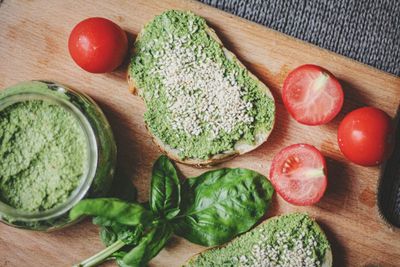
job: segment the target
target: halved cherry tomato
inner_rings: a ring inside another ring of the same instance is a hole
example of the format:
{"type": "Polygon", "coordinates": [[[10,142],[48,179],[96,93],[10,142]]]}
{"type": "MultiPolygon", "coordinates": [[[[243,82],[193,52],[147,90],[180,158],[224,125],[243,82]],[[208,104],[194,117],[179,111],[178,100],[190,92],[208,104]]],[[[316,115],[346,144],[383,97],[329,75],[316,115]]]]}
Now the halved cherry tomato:
{"type": "Polygon", "coordinates": [[[82,21],[75,26],[70,35],[68,43],[69,51],[73,59],[80,67],[89,72],[96,73],[101,73],[110,72],[117,68],[122,63],[127,52],[128,44],[126,33],[115,23],[105,18],[94,17],[82,21]]]}
{"type": "Polygon", "coordinates": [[[388,147],[390,128],[390,117],[383,111],[379,109],[371,107],[363,107],[348,113],[339,126],[338,131],[338,141],[339,147],[343,154],[351,161],[357,164],[365,166],[371,166],[380,164],[384,160],[388,147]]]}
{"type": "Polygon", "coordinates": [[[311,205],[319,201],[322,197],[327,187],[326,164],[323,156],[318,149],[313,146],[306,144],[295,144],[282,149],[274,158],[270,170],[270,180],[281,197],[291,204],[304,206],[307,205],[311,205]]]}
{"type": "Polygon", "coordinates": [[[303,124],[310,125],[317,125],[324,124],[330,121],[338,114],[342,107],[344,97],[342,88],[339,82],[333,74],[319,66],[307,64],[308,65],[303,65],[290,72],[284,82],[282,94],[284,104],[294,119],[303,124]]]}

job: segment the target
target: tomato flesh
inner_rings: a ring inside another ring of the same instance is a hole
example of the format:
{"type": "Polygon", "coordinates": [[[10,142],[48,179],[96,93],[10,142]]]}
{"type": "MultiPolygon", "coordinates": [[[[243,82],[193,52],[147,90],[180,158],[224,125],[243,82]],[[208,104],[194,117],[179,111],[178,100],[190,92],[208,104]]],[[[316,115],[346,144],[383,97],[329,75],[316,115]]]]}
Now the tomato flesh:
{"type": "Polygon", "coordinates": [[[346,115],[340,124],[338,130],[338,143],[340,149],[347,159],[355,163],[364,166],[371,166],[380,164],[384,159],[388,149],[389,136],[391,128],[390,123],[391,119],[385,112],[379,109],[371,107],[364,107],[355,110],[346,115]]]}
{"type": "Polygon", "coordinates": [[[330,72],[316,65],[302,65],[291,72],[284,81],[282,95],[285,106],[294,119],[303,124],[310,125],[318,125],[326,123],[330,121],[338,114],[342,107],[343,103],[343,91],[339,82],[330,72]]]}
{"type": "Polygon", "coordinates": [[[127,37],[124,31],[116,24],[108,19],[95,17],[97,18],[89,18],[78,23],[71,32],[68,43],[69,51],[72,58],[80,67],[89,72],[96,73],[100,73],[111,72],[122,63],[127,52],[128,44],[127,37]]]}
{"type": "Polygon", "coordinates": [[[295,205],[311,205],[319,201],[322,197],[326,189],[327,184],[326,169],[326,164],[323,156],[316,147],[306,144],[296,144],[287,147],[282,150],[274,157],[270,171],[270,180],[273,185],[280,196],[288,202],[295,205]]]}

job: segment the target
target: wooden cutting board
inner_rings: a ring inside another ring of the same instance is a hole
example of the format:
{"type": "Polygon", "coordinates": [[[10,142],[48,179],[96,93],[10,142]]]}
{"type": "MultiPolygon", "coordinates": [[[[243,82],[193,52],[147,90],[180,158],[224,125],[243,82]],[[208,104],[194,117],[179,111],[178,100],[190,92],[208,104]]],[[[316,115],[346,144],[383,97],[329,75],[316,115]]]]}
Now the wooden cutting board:
{"type": "MultiPolygon", "coordinates": [[[[286,145],[302,142],[313,144],[323,152],[328,162],[329,184],[326,194],[320,203],[314,206],[301,208],[287,204],[279,196],[275,196],[269,216],[295,211],[306,211],[316,218],[326,232],[333,248],[334,266],[400,266],[400,231],[391,229],[379,218],[376,202],[376,191],[379,167],[359,167],[344,159],[337,146],[336,135],[338,124],[346,113],[360,106],[369,105],[379,107],[393,117],[398,107],[400,99],[400,79],[396,77],[250,22],[193,1],[120,0],[116,1],[15,1],[5,0],[0,7],[0,88],[5,88],[23,80],[38,79],[56,80],[91,95],[102,108],[110,121],[118,144],[118,158],[117,175],[131,179],[139,190],[139,200],[146,200],[148,196],[149,176],[152,163],[160,155],[145,129],[143,121],[144,106],[141,100],[128,92],[123,67],[111,74],[90,74],[77,67],[70,57],[67,48],[68,35],[75,24],[88,17],[101,16],[113,20],[129,33],[132,41],[143,25],[155,15],[167,9],[178,9],[191,10],[204,17],[217,32],[226,46],[236,54],[251,71],[270,87],[277,101],[277,117],[276,126],[268,142],[256,150],[220,166],[238,166],[253,169],[267,175],[272,157],[286,145]],[[345,103],[342,111],[333,122],[326,125],[310,127],[301,125],[293,120],[286,111],[281,100],[281,88],[283,80],[290,70],[303,63],[313,63],[326,67],[340,79],[345,91],[345,103]]],[[[52,233],[40,233],[21,230],[0,224],[0,266],[68,266],[93,254],[103,248],[98,236],[97,228],[87,220],[74,226],[52,233]]],[[[204,249],[175,236],[163,251],[151,262],[150,266],[180,266],[188,257],[204,249]]],[[[205,171],[179,165],[185,175],[198,174],[205,171]]]]}

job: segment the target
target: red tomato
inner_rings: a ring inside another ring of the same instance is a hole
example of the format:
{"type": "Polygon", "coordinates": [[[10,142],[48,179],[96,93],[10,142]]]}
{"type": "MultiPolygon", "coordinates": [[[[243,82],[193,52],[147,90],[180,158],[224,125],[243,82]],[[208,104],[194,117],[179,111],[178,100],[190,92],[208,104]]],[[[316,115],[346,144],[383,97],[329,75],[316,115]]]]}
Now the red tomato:
{"type": "Polygon", "coordinates": [[[342,88],[338,80],[328,71],[319,66],[307,64],[309,65],[303,65],[290,72],[284,82],[282,94],[284,104],[291,115],[294,119],[303,124],[310,125],[317,125],[324,124],[330,121],[338,114],[342,107],[344,98],[342,88]]]}
{"type": "Polygon", "coordinates": [[[388,147],[387,146],[389,140],[390,126],[390,117],[383,111],[379,109],[371,107],[363,107],[348,113],[339,126],[338,133],[338,141],[339,147],[343,154],[351,161],[357,164],[365,166],[371,166],[380,164],[384,158],[388,147]]]}
{"type": "Polygon", "coordinates": [[[122,63],[127,52],[128,44],[126,33],[116,24],[108,19],[96,17],[94,18],[89,18],[78,23],[71,32],[68,43],[69,51],[73,59],[80,67],[89,72],[96,73],[101,73],[110,72],[117,68],[122,63]]]}
{"type": "Polygon", "coordinates": [[[326,167],[325,159],[318,149],[313,146],[306,144],[294,144],[283,149],[274,157],[270,171],[270,180],[281,197],[291,204],[304,206],[307,205],[311,205],[319,201],[322,197],[326,189],[327,184],[326,167]]]}

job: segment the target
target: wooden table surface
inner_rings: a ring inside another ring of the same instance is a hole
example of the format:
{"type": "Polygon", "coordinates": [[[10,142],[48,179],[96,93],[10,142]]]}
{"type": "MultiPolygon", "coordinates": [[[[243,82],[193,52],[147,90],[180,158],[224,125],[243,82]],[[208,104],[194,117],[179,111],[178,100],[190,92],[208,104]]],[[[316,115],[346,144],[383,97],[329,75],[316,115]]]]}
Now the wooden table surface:
{"type": "MultiPolygon", "coordinates": [[[[362,167],[349,163],[341,154],[337,146],[336,135],[338,124],[345,114],[355,108],[366,105],[378,106],[393,117],[400,102],[400,79],[354,61],[286,36],[271,30],[193,1],[120,0],[116,1],[17,1],[5,0],[0,6],[0,88],[5,88],[23,80],[46,79],[58,81],[91,95],[103,109],[112,126],[118,146],[117,175],[131,179],[139,190],[139,200],[148,199],[149,175],[153,161],[158,157],[159,153],[145,129],[143,121],[144,106],[141,99],[128,93],[124,67],[110,74],[90,74],[77,67],[70,57],[67,48],[68,35],[75,24],[88,17],[101,16],[113,20],[128,32],[132,41],[145,23],[155,15],[167,9],[180,9],[191,10],[207,19],[210,25],[214,27],[226,46],[234,52],[252,72],[271,88],[277,103],[276,126],[268,141],[256,150],[219,166],[239,166],[256,170],[267,175],[272,157],[277,151],[290,144],[302,142],[313,144],[323,152],[328,161],[329,183],[327,191],[321,202],[314,206],[299,208],[286,203],[277,195],[267,216],[302,210],[314,216],[326,232],[333,248],[334,266],[400,266],[400,231],[389,228],[378,215],[376,200],[376,189],[379,172],[379,167],[362,167]],[[281,87],[284,78],[291,69],[303,63],[313,63],[326,67],[340,79],[345,91],[345,100],[343,110],[334,121],[326,125],[310,127],[301,125],[293,120],[285,110],[281,100],[281,87]]],[[[69,266],[93,254],[104,247],[98,237],[98,229],[87,220],[69,228],[51,233],[41,233],[21,230],[0,224],[0,266],[69,266]]],[[[175,236],[163,251],[151,262],[150,266],[179,266],[189,257],[203,248],[175,236]]],[[[179,165],[184,174],[198,174],[205,171],[179,165]]]]}

